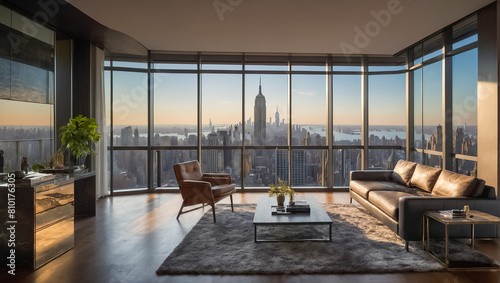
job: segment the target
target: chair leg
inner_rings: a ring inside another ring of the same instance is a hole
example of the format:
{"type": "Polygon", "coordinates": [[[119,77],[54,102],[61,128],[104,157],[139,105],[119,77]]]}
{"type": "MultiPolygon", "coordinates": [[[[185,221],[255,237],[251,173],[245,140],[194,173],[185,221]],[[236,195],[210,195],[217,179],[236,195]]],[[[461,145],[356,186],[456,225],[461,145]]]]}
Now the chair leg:
{"type": "Polygon", "coordinates": [[[230,196],[231,208],[232,212],[234,212],[233,202],[233,198],[231,194],[230,196]]]}
{"type": "Polygon", "coordinates": [[[405,249],[408,253],[409,249],[409,241],[405,241],[405,249]]]}
{"type": "Polygon", "coordinates": [[[184,213],[182,211],[185,205],[186,201],[187,200],[183,200],[183,201],[179,210],[179,212],[176,218],[178,221],[179,216],[184,213]]]}
{"type": "Polygon", "coordinates": [[[214,223],[216,223],[215,207],[215,206],[216,205],[211,205],[212,207],[213,215],[214,223]]]}
{"type": "Polygon", "coordinates": [[[178,221],[179,216],[182,214],[182,210],[184,206],[184,201],[181,206],[178,214],[176,218],[178,221]]]}

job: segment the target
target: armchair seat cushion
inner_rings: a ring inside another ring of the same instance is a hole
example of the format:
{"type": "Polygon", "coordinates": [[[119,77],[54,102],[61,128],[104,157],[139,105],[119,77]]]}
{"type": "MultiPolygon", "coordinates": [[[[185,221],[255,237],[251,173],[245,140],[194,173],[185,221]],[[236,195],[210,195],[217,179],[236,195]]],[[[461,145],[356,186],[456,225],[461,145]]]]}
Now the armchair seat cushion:
{"type": "Polygon", "coordinates": [[[351,190],[355,192],[367,200],[370,192],[375,191],[403,191],[408,188],[395,182],[385,181],[365,181],[355,180],[350,182],[351,190]]]}
{"type": "Polygon", "coordinates": [[[212,192],[214,197],[230,194],[235,190],[236,184],[224,184],[220,185],[212,186],[212,192]]]}

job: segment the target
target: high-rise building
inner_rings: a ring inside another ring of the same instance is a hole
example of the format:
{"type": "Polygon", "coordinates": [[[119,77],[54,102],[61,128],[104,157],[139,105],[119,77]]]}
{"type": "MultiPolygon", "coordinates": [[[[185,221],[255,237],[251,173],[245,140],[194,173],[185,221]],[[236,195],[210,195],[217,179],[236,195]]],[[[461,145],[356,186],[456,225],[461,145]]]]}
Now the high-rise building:
{"type": "MultiPolygon", "coordinates": [[[[292,168],[292,172],[291,176],[292,180],[291,185],[296,186],[304,186],[306,177],[305,154],[305,150],[301,149],[292,150],[292,162],[291,166],[292,168]]],[[[285,181],[289,181],[288,160],[288,150],[278,150],[277,148],[276,153],[275,163],[276,177],[276,183],[278,180],[278,178],[285,181]]]]}
{"type": "Polygon", "coordinates": [[[276,129],[278,129],[280,124],[280,116],[278,110],[278,106],[276,107],[275,118],[275,123],[276,129]]]}
{"type": "Polygon", "coordinates": [[[439,124],[436,128],[436,135],[437,143],[436,150],[438,151],[442,151],[443,145],[443,141],[442,126],[440,125],[439,124]]]}
{"type": "Polygon", "coordinates": [[[303,149],[295,149],[297,150],[292,150],[292,185],[295,186],[304,186],[306,182],[305,183],[306,177],[306,170],[305,172],[306,167],[306,163],[305,150],[303,149]]]}
{"type": "MultiPolygon", "coordinates": [[[[463,154],[464,135],[464,129],[457,127],[456,131],[455,140],[455,153],[462,154],[463,154]]],[[[465,129],[465,126],[464,127],[465,129]]]]}
{"type": "Polygon", "coordinates": [[[209,131],[213,132],[214,130],[214,128],[210,117],[209,122],[209,131]]]}
{"type": "Polygon", "coordinates": [[[127,126],[127,127],[121,129],[121,137],[120,135],[121,141],[121,145],[133,145],[133,131],[131,126],[127,126]]]}
{"type": "Polygon", "coordinates": [[[254,145],[265,145],[266,137],[266,101],[264,96],[262,92],[261,80],[259,86],[259,92],[255,99],[254,114],[254,145]]]}
{"type": "Polygon", "coordinates": [[[276,149],[275,152],[275,166],[276,178],[275,183],[278,183],[278,179],[280,179],[284,181],[288,181],[289,180],[288,167],[288,150],[276,149]]]}
{"type": "MultiPolygon", "coordinates": [[[[205,155],[202,156],[202,163],[204,171],[212,173],[221,173],[223,168],[223,151],[215,149],[205,150],[205,155]]],[[[206,140],[204,144],[210,146],[216,146],[220,145],[218,136],[216,132],[212,132],[207,135],[206,140]]]]}
{"type": "Polygon", "coordinates": [[[139,145],[139,134],[137,126],[134,130],[134,144],[135,146],[139,145]]]}

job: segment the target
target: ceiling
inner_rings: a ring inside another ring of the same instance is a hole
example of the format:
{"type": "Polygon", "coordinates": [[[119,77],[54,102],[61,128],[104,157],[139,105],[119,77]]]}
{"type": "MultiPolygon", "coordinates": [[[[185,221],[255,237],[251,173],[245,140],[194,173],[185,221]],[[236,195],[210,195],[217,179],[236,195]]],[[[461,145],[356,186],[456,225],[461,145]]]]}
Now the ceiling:
{"type": "Polygon", "coordinates": [[[489,0],[354,0],[204,0],[67,0],[74,6],[103,25],[131,36],[150,50],[181,51],[227,52],[303,53],[340,54],[352,53],[392,55],[446,26],[495,1],[489,0]]]}

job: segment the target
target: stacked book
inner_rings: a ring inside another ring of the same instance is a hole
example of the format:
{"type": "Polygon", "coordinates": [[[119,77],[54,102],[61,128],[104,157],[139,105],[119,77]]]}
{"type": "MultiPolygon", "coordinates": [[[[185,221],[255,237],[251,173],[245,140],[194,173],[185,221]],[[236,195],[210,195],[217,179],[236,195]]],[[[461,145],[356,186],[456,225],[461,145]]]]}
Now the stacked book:
{"type": "Polygon", "coordinates": [[[286,211],[285,207],[281,206],[271,206],[271,209],[272,215],[288,215],[293,213],[286,211]]]}
{"type": "Polygon", "coordinates": [[[440,214],[445,217],[448,218],[466,218],[467,214],[464,210],[460,209],[454,209],[450,210],[444,210],[440,211],[440,214]]]}
{"type": "Polygon", "coordinates": [[[286,210],[287,212],[296,213],[310,213],[310,207],[305,200],[298,200],[292,205],[287,205],[286,210]]]}

